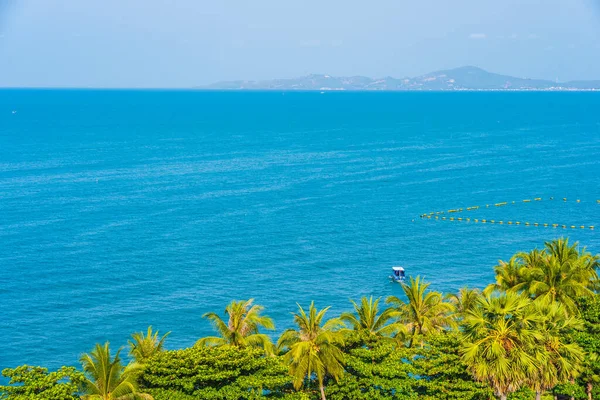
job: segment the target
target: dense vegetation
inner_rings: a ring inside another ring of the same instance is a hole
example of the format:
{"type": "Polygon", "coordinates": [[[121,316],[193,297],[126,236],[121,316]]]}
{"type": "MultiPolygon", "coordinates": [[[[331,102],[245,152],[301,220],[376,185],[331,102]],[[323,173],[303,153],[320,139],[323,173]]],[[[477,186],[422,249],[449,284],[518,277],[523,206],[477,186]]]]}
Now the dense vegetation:
{"type": "Polygon", "coordinates": [[[23,366],[1,372],[11,381],[0,389],[0,400],[65,400],[72,399],[107,400],[145,399],[168,400],[216,399],[447,399],[463,400],[556,398],[600,400],[600,283],[597,272],[600,259],[564,239],[546,243],[544,249],[518,254],[495,267],[496,281],[483,290],[465,288],[445,296],[429,289],[429,285],[417,277],[403,284],[404,296],[382,299],[364,298],[352,303],[352,310],[328,319],[328,307],[319,310],[312,302],[307,309],[299,306],[293,317],[296,328],[285,330],[275,343],[264,331],[274,329],[273,322],[253,300],[231,302],[225,309],[225,319],[213,312],[203,316],[214,325],[217,336],[200,339],[192,348],[166,351],[163,346],[168,334],[161,336],[150,328],[145,332],[135,333],[129,343],[130,363],[124,365],[118,350],[113,356],[107,343],[82,356],[82,371],[68,366],[53,372],[41,367],[23,366]]]}

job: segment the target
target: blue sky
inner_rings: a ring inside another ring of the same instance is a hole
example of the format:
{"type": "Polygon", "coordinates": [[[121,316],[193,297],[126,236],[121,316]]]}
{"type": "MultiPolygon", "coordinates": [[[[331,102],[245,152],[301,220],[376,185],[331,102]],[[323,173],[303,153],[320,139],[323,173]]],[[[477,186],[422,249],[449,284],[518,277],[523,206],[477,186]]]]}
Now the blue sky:
{"type": "Polygon", "coordinates": [[[491,71],[523,77],[558,79],[600,79],[600,0],[411,0],[318,0],[219,0],[0,0],[0,86],[79,87],[190,87],[221,80],[285,78],[314,73],[404,77],[465,65],[475,65],[491,71]]]}

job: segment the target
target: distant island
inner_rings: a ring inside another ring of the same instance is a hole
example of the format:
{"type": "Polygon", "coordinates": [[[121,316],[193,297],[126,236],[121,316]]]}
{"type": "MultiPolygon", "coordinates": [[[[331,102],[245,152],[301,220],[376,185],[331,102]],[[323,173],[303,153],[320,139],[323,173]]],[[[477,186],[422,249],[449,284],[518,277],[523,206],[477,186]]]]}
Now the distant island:
{"type": "Polygon", "coordinates": [[[600,91],[600,80],[586,81],[553,82],[549,80],[520,78],[488,72],[480,68],[471,66],[467,66],[458,68],[438,71],[412,78],[401,78],[385,77],[378,79],[362,76],[338,77],[327,75],[312,74],[303,77],[287,79],[277,79],[258,81],[247,81],[241,80],[219,82],[197,88],[207,90],[289,90],[312,91],[445,91],[471,91],[475,90],[496,91],[600,91]]]}

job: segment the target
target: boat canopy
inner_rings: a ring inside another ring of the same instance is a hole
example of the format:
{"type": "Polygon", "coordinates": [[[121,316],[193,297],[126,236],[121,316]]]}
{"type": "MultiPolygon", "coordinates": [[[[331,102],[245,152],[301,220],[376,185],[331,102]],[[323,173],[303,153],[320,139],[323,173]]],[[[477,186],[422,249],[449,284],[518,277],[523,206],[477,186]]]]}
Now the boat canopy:
{"type": "Polygon", "coordinates": [[[404,269],[404,268],[399,266],[395,266],[391,268],[393,269],[391,270],[396,271],[402,271],[403,273],[404,269]]]}

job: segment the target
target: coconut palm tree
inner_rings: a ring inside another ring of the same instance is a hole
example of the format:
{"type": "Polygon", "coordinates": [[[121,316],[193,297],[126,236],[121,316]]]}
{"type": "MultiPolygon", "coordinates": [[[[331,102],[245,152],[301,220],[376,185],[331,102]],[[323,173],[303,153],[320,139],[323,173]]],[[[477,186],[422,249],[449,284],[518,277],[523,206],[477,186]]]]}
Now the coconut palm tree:
{"type": "Polygon", "coordinates": [[[343,326],[342,320],[337,319],[323,320],[330,306],[318,311],[311,301],[308,313],[298,304],[299,311],[293,317],[298,329],[288,329],[283,332],[278,342],[278,348],[285,352],[284,357],[290,367],[289,371],[293,379],[294,389],[299,390],[304,384],[306,380],[309,384],[313,374],[317,378],[322,400],[325,400],[324,382],[325,376],[331,376],[337,381],[342,377],[343,371],[344,356],[340,348],[344,343],[343,336],[339,329],[343,326]]]}
{"type": "Polygon", "coordinates": [[[519,389],[535,371],[537,363],[534,353],[535,346],[542,336],[536,329],[541,320],[540,314],[532,307],[532,301],[528,298],[513,292],[508,292],[500,294],[490,293],[480,297],[477,306],[467,312],[462,324],[461,338],[463,344],[460,350],[461,358],[476,380],[488,383],[500,399],[506,400],[508,394],[519,389]]]}
{"type": "Polygon", "coordinates": [[[128,341],[130,348],[130,354],[137,363],[144,363],[155,354],[163,350],[164,341],[170,333],[169,331],[159,339],[159,331],[153,332],[152,327],[149,326],[146,334],[144,336],[144,332],[139,332],[132,334],[132,340],[128,341]]]}
{"type": "Polygon", "coordinates": [[[153,400],[151,395],[139,392],[137,386],[136,377],[139,370],[139,364],[130,364],[124,368],[119,355],[121,350],[118,350],[113,359],[111,357],[108,341],[103,345],[97,344],[92,352],[82,355],[81,360],[86,378],[82,385],[83,400],[153,400]]]}
{"type": "Polygon", "coordinates": [[[380,312],[379,306],[380,298],[375,300],[371,297],[362,297],[359,306],[355,301],[350,300],[354,308],[355,313],[345,312],[341,314],[340,319],[351,326],[352,330],[364,336],[367,341],[377,340],[394,336],[403,338],[406,330],[404,325],[396,320],[398,316],[398,312],[392,308],[388,308],[380,312]]]}
{"type": "Polygon", "coordinates": [[[416,278],[411,277],[408,284],[403,283],[402,288],[408,300],[407,304],[395,296],[388,297],[386,302],[392,304],[400,316],[401,321],[405,323],[409,331],[410,338],[409,347],[412,347],[416,338],[422,336],[426,336],[456,326],[451,314],[453,308],[452,304],[443,301],[442,293],[437,292],[427,291],[429,284],[424,283],[418,275],[416,278]]]}
{"type": "Polygon", "coordinates": [[[565,308],[561,303],[544,301],[536,301],[534,305],[538,313],[543,318],[537,329],[541,332],[541,337],[537,339],[535,348],[537,360],[536,368],[529,378],[531,388],[536,392],[536,400],[540,400],[543,392],[552,388],[560,383],[566,383],[575,379],[581,371],[584,358],[584,351],[575,343],[569,343],[565,341],[565,334],[575,329],[583,329],[583,321],[575,317],[569,316],[565,308]]]}
{"type": "Polygon", "coordinates": [[[464,288],[459,289],[458,293],[451,293],[446,295],[445,299],[449,301],[454,307],[455,316],[459,319],[462,319],[467,311],[471,310],[476,305],[478,300],[481,295],[481,291],[478,289],[471,289],[467,287],[462,287],[464,288]]]}
{"type": "MultiPolygon", "coordinates": [[[[484,293],[491,293],[497,290],[500,291],[508,291],[510,290],[517,291],[521,290],[526,283],[525,276],[524,278],[525,271],[521,256],[523,254],[518,254],[514,256],[507,262],[500,260],[498,265],[494,269],[496,278],[496,282],[487,286],[484,291],[484,293]]],[[[534,250],[535,253],[538,250],[534,250]]]]}
{"type": "Polygon", "coordinates": [[[537,258],[534,263],[527,263],[527,282],[526,289],[533,298],[542,298],[551,303],[557,301],[565,306],[566,310],[573,315],[580,313],[576,303],[578,297],[588,297],[593,295],[598,283],[598,275],[596,269],[598,265],[598,256],[593,256],[584,249],[580,252],[577,248],[577,244],[570,246],[567,239],[561,239],[545,243],[544,257],[537,258]]]}
{"type": "Polygon", "coordinates": [[[253,304],[254,299],[250,299],[246,301],[233,301],[226,307],[225,312],[228,317],[227,323],[216,313],[210,312],[203,315],[203,318],[209,319],[213,324],[220,336],[202,338],[195,343],[200,346],[211,346],[232,345],[238,347],[245,347],[247,346],[263,348],[267,354],[273,353],[273,345],[268,335],[259,333],[259,329],[262,328],[270,330],[274,330],[274,324],[271,318],[260,314],[265,307],[253,304]]]}

